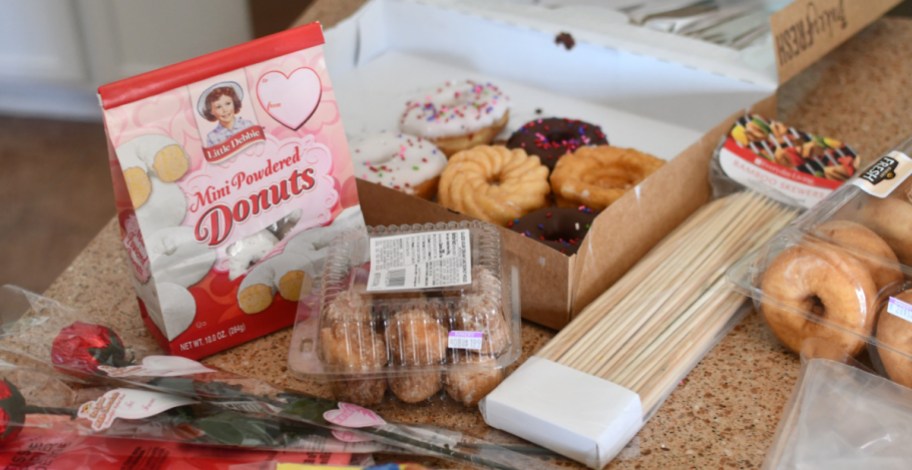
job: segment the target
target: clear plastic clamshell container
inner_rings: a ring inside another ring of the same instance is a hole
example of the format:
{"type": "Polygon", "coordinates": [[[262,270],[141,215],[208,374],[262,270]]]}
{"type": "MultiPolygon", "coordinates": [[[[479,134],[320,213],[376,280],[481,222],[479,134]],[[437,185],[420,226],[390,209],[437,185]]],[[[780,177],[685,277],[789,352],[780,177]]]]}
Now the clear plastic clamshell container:
{"type": "Polygon", "coordinates": [[[443,393],[471,407],[503,380],[504,369],[519,357],[521,350],[518,270],[503,263],[500,236],[495,227],[479,222],[454,222],[432,224],[374,227],[345,235],[332,249],[325,264],[317,296],[312,297],[313,306],[300,306],[289,356],[289,369],[300,377],[328,379],[337,400],[372,406],[383,401],[387,391],[405,403],[419,403],[443,393]]]}
{"type": "Polygon", "coordinates": [[[908,143],[884,156],[801,216],[764,246],[738,262],[728,273],[729,278],[747,294],[772,331],[787,348],[810,357],[824,357],[844,361],[851,359],[868,360],[874,369],[902,385],[912,387],[912,238],[912,177],[912,159],[905,154],[912,148],[908,143]]]}

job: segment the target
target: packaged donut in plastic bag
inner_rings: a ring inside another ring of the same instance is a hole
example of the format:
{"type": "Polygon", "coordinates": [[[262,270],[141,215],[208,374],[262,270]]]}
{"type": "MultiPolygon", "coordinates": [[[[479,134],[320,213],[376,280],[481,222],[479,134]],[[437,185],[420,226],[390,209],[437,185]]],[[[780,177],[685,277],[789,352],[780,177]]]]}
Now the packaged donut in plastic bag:
{"type": "Polygon", "coordinates": [[[320,271],[330,242],[342,228],[363,224],[348,147],[323,55],[322,28],[314,23],[100,87],[99,93],[109,145],[109,158],[119,225],[143,319],[164,348],[174,354],[200,358],[293,324],[298,299],[308,293],[320,271]]]}
{"type": "Polygon", "coordinates": [[[505,368],[518,358],[521,350],[518,270],[503,262],[499,231],[489,224],[468,221],[433,224],[371,227],[367,236],[356,231],[334,246],[325,265],[316,306],[300,306],[289,354],[289,369],[300,376],[326,378],[338,400],[364,405],[380,404],[388,394],[405,403],[420,403],[445,393],[456,401],[471,407],[503,380],[505,368]]]}
{"type": "Polygon", "coordinates": [[[911,140],[879,158],[807,212],[760,249],[742,259],[728,273],[730,279],[748,294],[772,331],[787,348],[814,357],[869,359],[873,367],[900,384],[912,387],[912,292],[908,279],[912,269],[912,197],[909,176],[912,171],[911,140]]]}

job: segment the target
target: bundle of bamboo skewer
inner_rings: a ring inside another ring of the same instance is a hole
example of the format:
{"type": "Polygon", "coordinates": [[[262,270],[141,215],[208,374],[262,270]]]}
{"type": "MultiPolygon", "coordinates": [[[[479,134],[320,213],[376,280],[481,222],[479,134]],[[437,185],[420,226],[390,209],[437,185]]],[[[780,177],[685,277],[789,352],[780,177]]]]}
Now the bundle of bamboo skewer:
{"type": "Polygon", "coordinates": [[[797,215],[797,211],[752,191],[742,191],[710,202],[695,213],[651,251],[621,279],[588,306],[536,355],[620,385],[640,395],[644,415],[649,416],[676,385],[725,331],[745,299],[726,282],[725,272],[734,262],[769,239],[797,215]]]}

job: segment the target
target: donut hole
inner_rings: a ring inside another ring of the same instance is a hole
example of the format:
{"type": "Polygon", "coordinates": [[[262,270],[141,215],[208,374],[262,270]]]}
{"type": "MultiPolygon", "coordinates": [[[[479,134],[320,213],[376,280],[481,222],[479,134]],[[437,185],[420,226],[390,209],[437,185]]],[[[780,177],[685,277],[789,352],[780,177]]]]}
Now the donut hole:
{"type": "Polygon", "coordinates": [[[565,147],[574,144],[577,138],[577,135],[569,131],[556,131],[548,133],[544,136],[545,142],[557,147],[565,147]]]}
{"type": "Polygon", "coordinates": [[[605,168],[598,171],[591,172],[584,178],[592,185],[607,189],[620,188],[626,189],[636,185],[643,177],[637,172],[613,167],[611,168],[605,168]]]}
{"type": "Polygon", "coordinates": [[[501,174],[499,173],[498,173],[490,175],[487,179],[487,183],[491,186],[499,186],[503,183],[503,178],[501,174]]]}
{"type": "Polygon", "coordinates": [[[820,297],[816,295],[812,295],[806,299],[807,311],[815,317],[820,318],[824,316],[826,311],[826,307],[824,303],[820,297]]]}

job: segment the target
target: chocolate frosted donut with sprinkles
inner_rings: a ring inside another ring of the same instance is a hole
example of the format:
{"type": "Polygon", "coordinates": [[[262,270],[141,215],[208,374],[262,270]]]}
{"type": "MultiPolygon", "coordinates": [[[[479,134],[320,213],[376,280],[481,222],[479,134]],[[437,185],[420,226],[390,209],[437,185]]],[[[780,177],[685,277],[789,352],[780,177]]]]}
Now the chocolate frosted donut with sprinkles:
{"type": "Polygon", "coordinates": [[[511,135],[506,144],[507,148],[521,148],[529,154],[538,156],[543,164],[548,167],[549,171],[553,170],[559,158],[584,146],[591,146],[608,144],[607,137],[599,126],[578,120],[553,117],[538,119],[526,123],[511,135]]]}
{"type": "Polygon", "coordinates": [[[505,126],[509,118],[509,98],[496,86],[490,83],[471,80],[448,81],[428,92],[421,94],[407,102],[400,120],[400,130],[405,133],[419,136],[431,141],[449,157],[459,151],[479,145],[489,144],[505,126]]]}
{"type": "Polygon", "coordinates": [[[364,137],[353,142],[351,153],[354,169],[354,174],[358,178],[427,199],[432,199],[436,194],[440,175],[447,163],[447,157],[430,141],[415,136],[390,132],[379,132],[364,137]]]}
{"type": "Polygon", "coordinates": [[[507,226],[513,230],[529,238],[537,240],[567,255],[575,254],[594,220],[597,214],[591,208],[581,206],[576,208],[560,207],[552,207],[540,209],[515,220],[507,226]]]}

